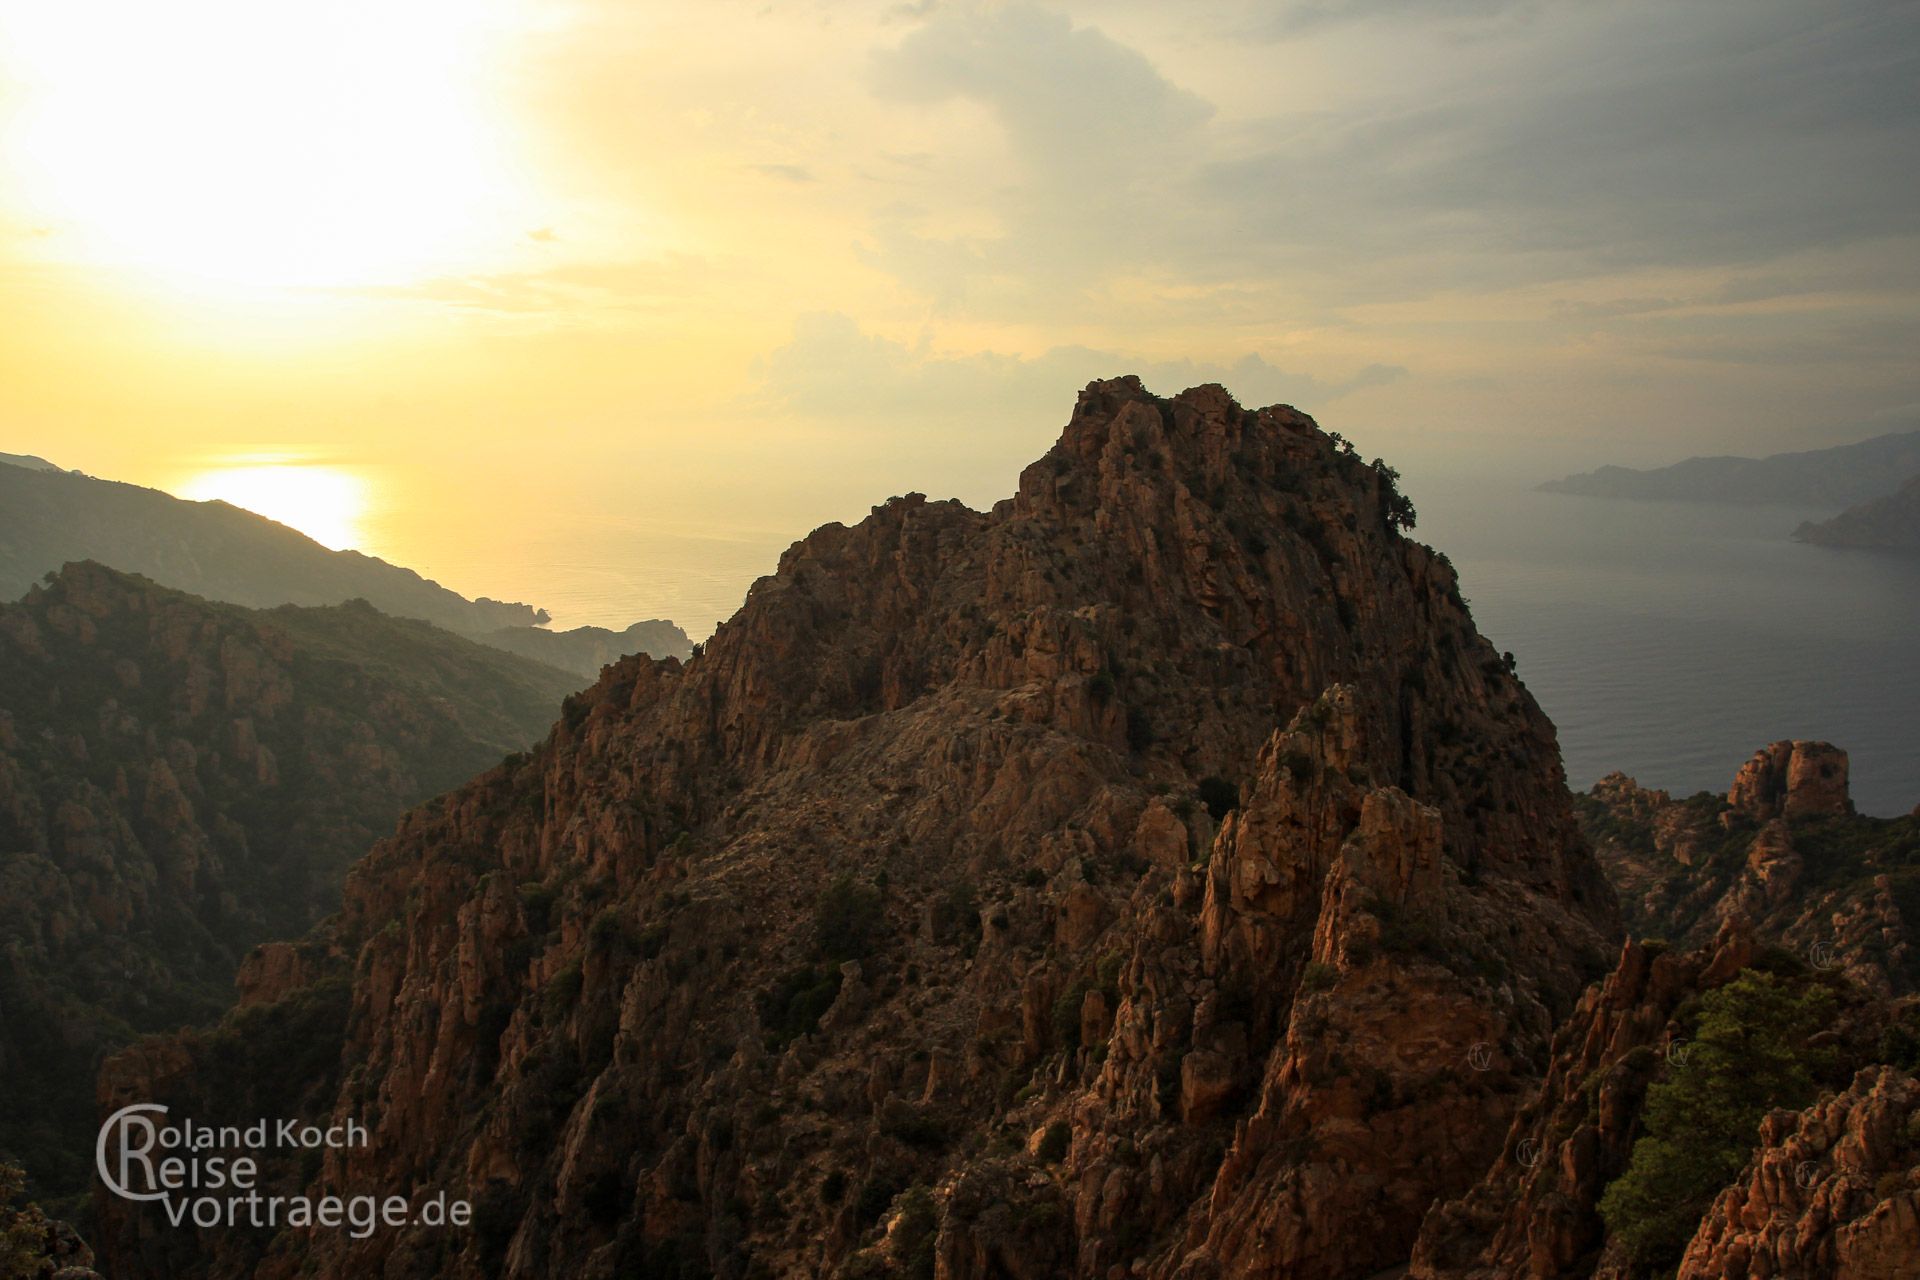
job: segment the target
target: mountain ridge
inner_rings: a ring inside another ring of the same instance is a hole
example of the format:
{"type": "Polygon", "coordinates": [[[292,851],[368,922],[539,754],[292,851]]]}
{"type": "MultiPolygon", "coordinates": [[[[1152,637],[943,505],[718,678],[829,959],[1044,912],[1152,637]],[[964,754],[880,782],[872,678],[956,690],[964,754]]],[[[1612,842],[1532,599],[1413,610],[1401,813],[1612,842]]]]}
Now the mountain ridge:
{"type": "Polygon", "coordinates": [[[1826,449],[1786,452],[1755,458],[1734,455],[1696,456],[1664,467],[1645,469],[1607,466],[1540,484],[1539,491],[1585,496],[1769,504],[1796,504],[1844,508],[1887,493],[1888,476],[1920,473],[1920,429],[1886,434],[1826,449]]]}
{"type": "Polygon", "coordinates": [[[657,619],[634,623],[620,632],[592,625],[552,632],[546,610],[482,597],[471,601],[410,569],[355,550],[332,550],[290,527],[225,501],[191,502],[161,491],[61,470],[42,459],[0,453],[0,598],[14,599],[45,574],[76,560],[104,563],[193,594],[255,609],[281,605],[324,606],[362,598],[389,615],[420,620],[592,680],[607,663],[627,652],[686,657],[692,640],[672,622],[657,619]]]}
{"type": "Polygon", "coordinates": [[[471,601],[412,571],[357,551],[332,551],[294,529],[223,501],[191,502],[154,489],[70,472],[0,466],[0,597],[15,599],[47,573],[69,562],[96,561],[202,597],[259,609],[283,604],[329,605],[360,596],[393,616],[418,618],[463,634],[544,620],[544,614],[527,605],[482,599],[471,601]]]}
{"type": "Polygon", "coordinates": [[[1893,493],[1863,501],[1824,521],[1802,523],[1793,535],[1796,541],[1829,547],[1905,550],[1920,550],[1920,472],[1893,493]]]}

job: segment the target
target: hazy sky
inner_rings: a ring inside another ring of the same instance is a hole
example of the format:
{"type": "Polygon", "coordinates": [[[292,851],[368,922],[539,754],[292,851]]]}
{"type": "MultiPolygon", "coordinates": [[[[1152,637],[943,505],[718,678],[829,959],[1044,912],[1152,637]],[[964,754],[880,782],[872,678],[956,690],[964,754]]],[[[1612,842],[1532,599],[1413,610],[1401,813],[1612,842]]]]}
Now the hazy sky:
{"type": "Polygon", "coordinates": [[[513,504],[618,503],[682,530],[806,526],[911,487],[988,502],[1050,441],[1086,378],[1137,370],[1158,390],[1218,379],[1246,402],[1290,401],[1405,466],[1517,457],[1543,468],[1833,443],[1920,421],[1920,3],[1909,0],[1322,0],[1312,3],[641,3],[636,0],[174,0],[0,5],[0,449],[169,487],[212,465],[276,460],[339,463],[382,478],[387,551],[418,556],[425,523],[465,529],[513,504]]]}

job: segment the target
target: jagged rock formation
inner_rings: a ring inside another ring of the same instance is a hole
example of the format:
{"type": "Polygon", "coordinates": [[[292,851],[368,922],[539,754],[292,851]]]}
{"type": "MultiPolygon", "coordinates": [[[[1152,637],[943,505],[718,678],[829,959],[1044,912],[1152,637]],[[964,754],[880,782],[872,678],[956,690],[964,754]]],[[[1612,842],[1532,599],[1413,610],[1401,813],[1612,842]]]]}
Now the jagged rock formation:
{"type": "Polygon", "coordinates": [[[1793,533],[1796,540],[1813,544],[1838,547],[1910,550],[1920,549],[1920,474],[1916,474],[1895,492],[1860,503],[1825,521],[1804,523],[1793,533]]]}
{"type": "Polygon", "coordinates": [[[1770,1276],[1834,1277],[1838,1280],[1906,1280],[1920,1264],[1920,1081],[1889,1066],[1863,1068],[1847,1091],[1800,1112],[1776,1111],[1763,1123],[1757,1155],[1740,1181],[1722,1193],[1700,1226],[1681,1263],[1677,1280],[1737,1280],[1770,1276]]]}
{"type": "Polygon", "coordinates": [[[337,906],[343,869],[407,808],[538,737],[557,713],[571,677],[418,624],[385,617],[364,604],[260,613],[209,603],[97,565],[74,564],[0,611],[0,903],[0,1149],[22,1160],[44,1194],[79,1194],[91,1174],[93,1070],[101,1053],[144,1033],[217,1017],[228,1004],[239,957],[257,941],[298,935],[337,906]]]}
{"type": "Polygon", "coordinates": [[[1697,946],[1729,919],[1745,919],[1767,940],[1791,948],[1823,967],[1838,967],[1863,988],[1887,994],[1910,992],[1920,985],[1920,954],[1914,929],[1920,925],[1920,817],[1881,819],[1856,814],[1847,793],[1847,754],[1825,742],[1782,741],[1763,749],[1743,765],[1724,798],[1707,793],[1679,801],[1616,773],[1579,800],[1584,827],[1621,898],[1630,928],[1638,934],[1697,946]]]}
{"type": "Polygon", "coordinates": [[[656,659],[673,658],[684,661],[692,656],[692,640],[681,628],[669,621],[655,619],[633,623],[620,632],[598,626],[585,626],[558,632],[530,626],[505,628],[476,637],[493,646],[593,679],[603,667],[631,654],[642,654],[656,659]]]}
{"type": "Polygon", "coordinates": [[[1774,818],[1795,819],[1825,816],[1844,817],[1854,812],[1848,792],[1848,754],[1826,742],[1781,741],[1761,750],[1739,770],[1726,796],[1729,808],[1760,823],[1774,818]]]}
{"type": "Polygon", "coordinates": [[[102,1198],[102,1249],[115,1275],[435,1274],[592,1277],[631,1274],[1045,1276],[1360,1276],[1407,1257],[1429,1203],[1464,1192],[1498,1147],[1558,1024],[1618,946],[1614,903],[1577,831],[1549,723],[1469,618],[1447,561],[1399,533],[1412,516],[1383,466],[1370,467],[1291,408],[1245,411],[1212,386],[1163,401],[1127,378],[1087,387],[1061,440],[990,513],[912,495],[797,542],[691,663],[625,658],[574,704],[541,750],[413,813],[352,872],[343,913],[296,954],[255,961],[248,1015],[289,1029],[274,1052],[311,1068],[263,1078],[234,1030],[142,1044],[107,1065],[100,1100],[159,1099],[209,1121],[287,1106],[366,1122],[370,1146],[273,1167],[274,1185],[471,1194],[475,1229],[251,1235],[169,1229],[154,1211],[102,1198]]]}

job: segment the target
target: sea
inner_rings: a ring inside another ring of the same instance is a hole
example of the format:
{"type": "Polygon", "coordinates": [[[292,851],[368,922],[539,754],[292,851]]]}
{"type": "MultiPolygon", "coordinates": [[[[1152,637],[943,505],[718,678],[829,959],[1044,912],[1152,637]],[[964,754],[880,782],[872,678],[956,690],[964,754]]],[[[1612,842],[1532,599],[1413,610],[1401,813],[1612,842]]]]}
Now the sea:
{"type": "Polygon", "coordinates": [[[1793,542],[1789,534],[1803,521],[1831,516],[1831,510],[1631,500],[1542,493],[1518,482],[1475,483],[1453,477],[1412,484],[1422,539],[1449,552],[1479,629],[1499,648],[1516,654],[1519,674],[1556,726],[1570,784],[1580,789],[1616,770],[1676,795],[1725,790],[1739,765],[1763,745],[1782,739],[1824,739],[1849,751],[1853,800],[1863,813],[1895,817],[1920,807],[1920,556],[1816,547],[1793,542]]]}
{"type": "MultiPolygon", "coordinates": [[[[1869,815],[1896,816],[1920,805],[1920,557],[1811,547],[1789,538],[1798,523],[1833,513],[1800,508],[1639,501],[1549,494],[1532,489],[1533,477],[1413,471],[1402,482],[1419,511],[1415,535],[1450,554],[1480,630],[1517,659],[1519,674],[1556,725],[1570,784],[1582,790],[1614,770],[1678,795],[1725,790],[1741,763],[1769,742],[1790,738],[1824,739],[1850,751],[1855,804],[1869,815]]],[[[534,527],[516,523],[509,538],[474,535],[415,558],[398,555],[462,591],[543,604],[561,627],[591,623],[616,627],[641,618],[668,617],[700,639],[739,606],[747,589],[812,522],[739,522],[724,528],[656,519],[611,501],[550,513],[534,527]]]]}

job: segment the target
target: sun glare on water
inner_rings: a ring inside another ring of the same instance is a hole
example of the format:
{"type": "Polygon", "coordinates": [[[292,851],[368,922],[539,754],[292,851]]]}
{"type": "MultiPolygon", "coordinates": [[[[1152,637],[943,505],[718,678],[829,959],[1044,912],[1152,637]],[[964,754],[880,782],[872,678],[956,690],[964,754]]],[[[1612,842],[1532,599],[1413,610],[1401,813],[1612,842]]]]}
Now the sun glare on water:
{"type": "Polygon", "coordinates": [[[222,500],[289,526],[334,550],[359,547],[364,541],[363,521],[369,506],[368,484],[361,476],[342,468],[320,465],[268,464],[222,467],[200,473],[182,487],[181,496],[197,501],[222,500]]]}
{"type": "Polygon", "coordinates": [[[482,77],[505,45],[508,0],[331,0],[321,5],[272,0],[54,0],[0,6],[0,152],[18,213],[46,226],[74,259],[199,287],[335,287],[396,282],[455,265],[501,237],[511,238],[512,166],[499,113],[482,77]]]}

